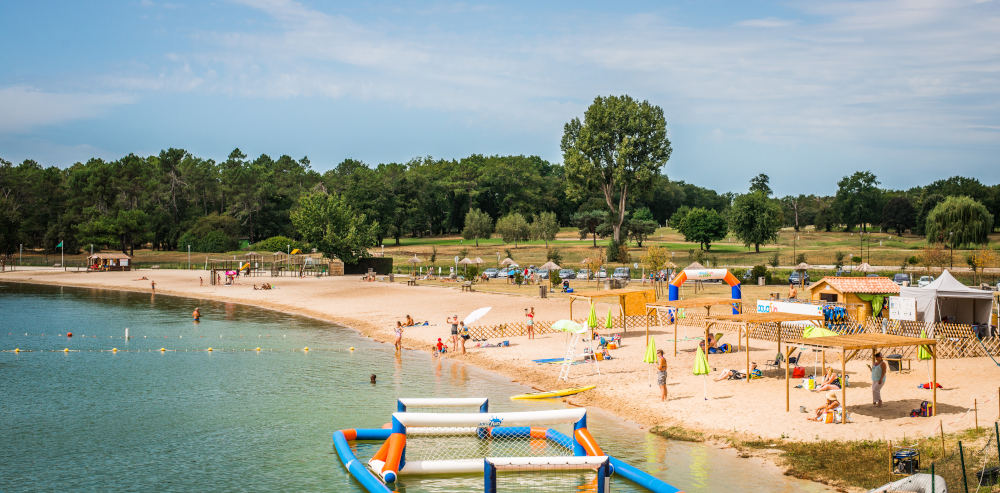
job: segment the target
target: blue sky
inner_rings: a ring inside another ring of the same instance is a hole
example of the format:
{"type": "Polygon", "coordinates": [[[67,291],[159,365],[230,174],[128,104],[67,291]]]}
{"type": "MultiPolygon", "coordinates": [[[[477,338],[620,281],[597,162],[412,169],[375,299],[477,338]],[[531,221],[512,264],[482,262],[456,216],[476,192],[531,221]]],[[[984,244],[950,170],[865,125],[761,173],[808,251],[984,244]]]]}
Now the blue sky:
{"type": "Polygon", "coordinates": [[[0,156],[15,163],[30,157],[46,165],[66,166],[93,156],[115,159],[128,153],[153,154],[166,147],[182,147],[198,155],[222,160],[236,146],[248,154],[308,156],[317,170],[326,170],[349,156],[373,164],[426,156],[458,158],[471,154],[536,154],[557,163],[563,123],[582,114],[595,95],[626,94],[662,106],[675,152],[664,170],[668,176],[725,191],[743,191],[752,175],[767,172],[777,193],[832,193],[838,178],[856,170],[873,170],[887,187],[904,188],[961,173],[991,184],[1000,182],[1000,1],[955,0],[780,2],[585,2],[331,2],[240,0],[178,1],[138,0],[112,2],[2,2],[0,15],[0,156]]]}

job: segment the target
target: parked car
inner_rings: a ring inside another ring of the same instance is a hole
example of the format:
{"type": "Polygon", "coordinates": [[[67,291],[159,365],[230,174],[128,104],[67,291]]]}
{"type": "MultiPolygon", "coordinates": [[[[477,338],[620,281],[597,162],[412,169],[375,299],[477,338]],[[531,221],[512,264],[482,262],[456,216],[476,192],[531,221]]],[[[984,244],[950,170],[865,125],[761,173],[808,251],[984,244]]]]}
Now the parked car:
{"type": "Polygon", "coordinates": [[[580,269],[577,273],[575,279],[577,279],[588,280],[593,278],[593,276],[592,272],[588,269],[580,269]]]}
{"type": "Polygon", "coordinates": [[[630,268],[626,267],[616,267],[612,275],[612,279],[624,279],[626,280],[631,279],[630,268]]]}
{"type": "Polygon", "coordinates": [[[744,273],[741,276],[743,282],[748,282],[752,280],[752,269],[746,269],[744,273]]]}
{"type": "Polygon", "coordinates": [[[509,277],[509,270],[506,268],[502,268],[497,271],[497,273],[496,277],[499,278],[505,278],[509,277]]]}
{"type": "Polygon", "coordinates": [[[606,269],[602,266],[596,274],[595,273],[595,278],[599,279],[603,279],[608,277],[606,269]]]}
{"type": "Polygon", "coordinates": [[[490,278],[496,278],[498,275],[498,269],[494,268],[489,268],[484,271],[485,275],[490,278]]]}
{"type": "Polygon", "coordinates": [[[901,286],[906,285],[908,286],[912,284],[912,279],[910,275],[906,273],[896,273],[893,277],[893,282],[901,286]]]}
{"type": "Polygon", "coordinates": [[[559,277],[564,280],[569,279],[576,279],[577,276],[575,271],[572,269],[560,269],[559,272],[559,277]]]}
{"type": "Polygon", "coordinates": [[[807,271],[792,271],[787,279],[790,284],[800,284],[800,282],[803,284],[808,284],[810,281],[809,275],[807,271]],[[800,275],[802,277],[800,280],[800,275]]]}
{"type": "Polygon", "coordinates": [[[924,287],[928,285],[934,281],[935,280],[933,276],[926,275],[920,277],[917,284],[918,287],[924,287]]]}
{"type": "Polygon", "coordinates": [[[541,279],[549,279],[550,274],[549,270],[544,269],[542,270],[537,271],[538,277],[541,279]]]}

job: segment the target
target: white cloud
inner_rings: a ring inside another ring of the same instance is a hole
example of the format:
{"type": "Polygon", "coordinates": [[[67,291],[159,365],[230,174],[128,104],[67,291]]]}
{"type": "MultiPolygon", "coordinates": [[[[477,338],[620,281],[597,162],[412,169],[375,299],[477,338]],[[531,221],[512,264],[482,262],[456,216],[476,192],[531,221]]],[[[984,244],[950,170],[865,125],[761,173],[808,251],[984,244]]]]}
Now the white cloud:
{"type": "Polygon", "coordinates": [[[770,17],[765,18],[744,20],[736,23],[737,26],[745,27],[764,28],[775,28],[786,27],[795,24],[795,21],[770,17]]]}
{"type": "Polygon", "coordinates": [[[17,86],[0,87],[0,108],[3,108],[4,117],[0,119],[0,133],[18,133],[25,132],[37,127],[77,120],[97,117],[112,107],[134,102],[134,97],[116,93],[65,93],[47,92],[27,86],[17,86]]]}

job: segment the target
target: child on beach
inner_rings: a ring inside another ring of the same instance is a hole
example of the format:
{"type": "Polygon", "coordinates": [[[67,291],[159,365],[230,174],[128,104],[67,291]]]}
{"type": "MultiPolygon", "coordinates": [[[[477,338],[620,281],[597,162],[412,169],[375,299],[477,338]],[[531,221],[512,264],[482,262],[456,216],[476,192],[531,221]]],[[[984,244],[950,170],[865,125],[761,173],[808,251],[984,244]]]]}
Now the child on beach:
{"type": "Polygon", "coordinates": [[[396,337],[394,342],[395,352],[398,354],[401,350],[401,344],[403,333],[403,327],[401,323],[397,320],[397,325],[395,331],[395,335],[396,337]]]}
{"type": "Polygon", "coordinates": [[[667,362],[664,356],[664,352],[662,349],[658,349],[656,353],[657,357],[657,383],[661,390],[661,401],[667,401],[667,390],[666,386],[667,378],[667,362]]]}
{"type": "Polygon", "coordinates": [[[443,343],[441,338],[438,338],[436,346],[432,346],[436,349],[436,354],[442,354],[446,351],[446,347],[443,343]]]}
{"type": "Polygon", "coordinates": [[[530,311],[526,307],[525,311],[526,323],[526,328],[528,339],[530,340],[534,339],[534,307],[530,307],[530,311]]]}

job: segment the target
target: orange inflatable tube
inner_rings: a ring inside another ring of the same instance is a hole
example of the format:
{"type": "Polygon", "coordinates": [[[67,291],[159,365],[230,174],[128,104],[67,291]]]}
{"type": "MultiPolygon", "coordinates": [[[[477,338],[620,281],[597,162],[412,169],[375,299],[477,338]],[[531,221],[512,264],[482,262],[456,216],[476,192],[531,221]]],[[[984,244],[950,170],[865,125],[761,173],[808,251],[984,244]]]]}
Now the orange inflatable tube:
{"type": "Polygon", "coordinates": [[[405,444],[406,439],[404,433],[393,433],[387,441],[388,447],[385,463],[382,469],[382,475],[385,480],[390,483],[395,482],[395,478],[398,472],[400,461],[405,444]]]}
{"type": "Polygon", "coordinates": [[[376,453],[372,458],[372,460],[376,460],[378,461],[385,462],[387,455],[390,441],[391,437],[387,439],[376,453]]]}
{"type": "Polygon", "coordinates": [[[357,436],[357,434],[356,429],[344,429],[340,431],[343,433],[343,434],[346,440],[351,441],[355,440],[357,436]]]}
{"type": "Polygon", "coordinates": [[[603,456],[604,454],[602,450],[593,437],[586,428],[582,428],[575,430],[575,437],[578,443],[580,443],[586,452],[588,456],[603,456]]]}
{"type": "Polygon", "coordinates": [[[539,427],[530,427],[530,438],[537,439],[546,439],[547,437],[546,433],[548,429],[539,427]]]}

